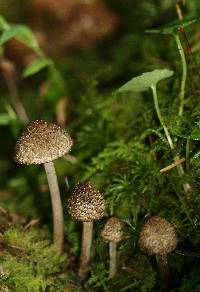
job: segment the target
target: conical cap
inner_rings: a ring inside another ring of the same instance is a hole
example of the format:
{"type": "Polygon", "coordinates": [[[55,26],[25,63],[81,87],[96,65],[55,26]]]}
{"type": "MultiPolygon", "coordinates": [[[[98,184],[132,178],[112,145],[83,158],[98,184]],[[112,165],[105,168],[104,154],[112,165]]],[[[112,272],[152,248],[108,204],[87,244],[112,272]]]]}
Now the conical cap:
{"type": "Polygon", "coordinates": [[[122,236],[123,234],[122,229],[122,225],[119,219],[115,217],[110,217],[112,218],[109,218],[104,227],[101,233],[101,237],[102,236],[104,240],[109,241],[118,242],[122,240],[122,236]]]}
{"type": "Polygon", "coordinates": [[[106,207],[105,202],[103,196],[94,186],[87,182],[80,182],[75,188],[72,195],[71,196],[68,201],[68,211],[69,213],[74,219],[87,222],[88,221],[98,220],[104,216],[105,208],[106,207]]]}
{"type": "Polygon", "coordinates": [[[169,253],[175,249],[177,245],[178,240],[177,237],[174,227],[165,219],[157,216],[150,218],[144,225],[140,233],[139,240],[139,245],[142,250],[150,255],[157,254],[165,254],[169,253]]]}
{"type": "Polygon", "coordinates": [[[69,152],[71,148],[73,143],[71,138],[67,132],[58,125],[41,120],[35,120],[37,121],[30,122],[16,143],[14,160],[21,164],[39,164],[51,161],[63,156],[69,152]]]}

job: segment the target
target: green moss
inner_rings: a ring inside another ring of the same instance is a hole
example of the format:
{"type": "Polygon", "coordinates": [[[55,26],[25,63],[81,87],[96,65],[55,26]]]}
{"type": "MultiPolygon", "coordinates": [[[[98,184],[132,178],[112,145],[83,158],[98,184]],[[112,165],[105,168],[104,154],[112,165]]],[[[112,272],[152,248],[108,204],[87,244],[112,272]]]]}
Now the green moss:
{"type": "Polygon", "coordinates": [[[60,290],[65,281],[62,274],[67,264],[65,256],[59,256],[56,251],[55,247],[46,240],[43,239],[43,237],[39,231],[35,229],[25,231],[21,228],[13,228],[8,230],[3,234],[2,238],[5,244],[6,248],[3,255],[0,260],[0,263],[2,267],[4,276],[0,283],[7,285],[10,288],[17,292],[34,291],[45,291],[45,288],[50,285],[54,289],[60,285],[60,290]]]}

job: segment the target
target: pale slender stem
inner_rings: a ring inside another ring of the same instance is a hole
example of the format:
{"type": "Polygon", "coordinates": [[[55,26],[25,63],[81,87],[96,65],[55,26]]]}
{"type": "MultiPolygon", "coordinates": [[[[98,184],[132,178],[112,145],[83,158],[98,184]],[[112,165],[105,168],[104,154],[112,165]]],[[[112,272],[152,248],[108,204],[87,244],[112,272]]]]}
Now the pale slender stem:
{"type": "Polygon", "coordinates": [[[167,255],[167,254],[158,255],[157,253],[156,258],[157,263],[159,274],[160,272],[161,277],[164,281],[169,282],[170,278],[170,272],[168,264],[167,255]]]}
{"type": "Polygon", "coordinates": [[[63,249],[64,235],[64,225],[63,212],[62,205],[59,188],[56,174],[53,162],[46,162],[48,163],[44,163],[44,166],[46,173],[49,186],[51,198],[52,207],[53,215],[53,233],[54,243],[58,252],[61,253],[63,249]]]}
{"type": "Polygon", "coordinates": [[[173,142],[171,138],[170,134],[167,127],[166,126],[162,118],[162,117],[159,106],[158,101],[156,86],[152,85],[151,87],[153,95],[154,104],[158,119],[159,119],[160,123],[162,126],[164,131],[169,145],[171,150],[175,149],[174,148],[173,142]]]}
{"type": "MultiPolygon", "coordinates": [[[[180,116],[182,116],[183,113],[184,103],[185,90],[187,75],[187,64],[183,47],[182,46],[178,33],[174,33],[173,36],[175,40],[180,56],[182,67],[182,73],[180,91],[179,96],[180,100],[180,104],[178,114],[180,116]]],[[[184,174],[184,170],[182,166],[183,165],[179,165],[178,164],[177,169],[179,176],[183,176],[184,174]]],[[[183,186],[185,193],[188,193],[190,190],[191,192],[191,187],[188,183],[184,183],[183,186]]],[[[175,162],[176,160],[180,158],[178,156],[174,157],[175,162]]]]}
{"type": "Polygon", "coordinates": [[[181,80],[180,95],[179,93],[180,99],[180,104],[178,114],[180,116],[182,116],[183,112],[184,102],[185,90],[187,75],[187,65],[184,50],[181,43],[180,38],[178,34],[179,33],[174,33],[173,36],[176,42],[176,44],[178,48],[181,60],[182,68],[182,75],[181,80]]]}
{"type": "Polygon", "coordinates": [[[93,221],[89,222],[83,222],[82,241],[81,251],[80,260],[79,272],[78,273],[81,280],[83,280],[86,278],[87,274],[87,270],[90,259],[90,253],[92,241],[93,223],[93,221]]]}
{"type": "MultiPolygon", "coordinates": [[[[151,87],[153,95],[154,104],[158,119],[159,119],[160,123],[162,126],[166,136],[169,146],[171,150],[174,150],[174,145],[167,127],[166,126],[162,118],[162,117],[159,106],[158,101],[156,86],[152,85],[151,87]]],[[[178,174],[181,178],[184,174],[184,170],[182,166],[180,164],[176,166],[178,174]]],[[[183,188],[185,192],[186,193],[187,193],[191,190],[191,186],[187,183],[185,183],[183,184],[183,188]]],[[[179,156],[177,155],[175,156],[174,157],[174,161],[175,161],[179,160],[179,156]]]]}
{"type": "Polygon", "coordinates": [[[117,242],[110,241],[109,244],[109,251],[110,263],[109,274],[109,278],[113,278],[115,276],[116,272],[116,254],[117,242]]]}

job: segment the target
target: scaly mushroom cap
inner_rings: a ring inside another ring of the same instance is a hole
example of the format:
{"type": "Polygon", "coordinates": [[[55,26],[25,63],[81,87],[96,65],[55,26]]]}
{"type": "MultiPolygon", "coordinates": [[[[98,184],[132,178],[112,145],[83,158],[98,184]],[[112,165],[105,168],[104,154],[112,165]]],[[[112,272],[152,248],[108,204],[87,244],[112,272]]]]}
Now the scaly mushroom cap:
{"type": "Polygon", "coordinates": [[[14,160],[21,164],[39,164],[48,162],[56,159],[63,156],[70,151],[73,143],[71,138],[68,133],[58,125],[41,120],[35,120],[37,121],[30,122],[16,143],[14,160]]]}
{"type": "Polygon", "coordinates": [[[74,219],[87,222],[88,221],[98,220],[104,216],[105,207],[106,207],[105,201],[101,193],[93,186],[90,183],[86,182],[80,182],[75,188],[72,195],[71,196],[68,201],[68,209],[69,213],[74,219]]]}
{"type": "Polygon", "coordinates": [[[142,229],[140,233],[139,240],[139,245],[142,250],[150,255],[157,254],[165,254],[169,253],[175,249],[178,241],[174,227],[165,219],[157,216],[150,218],[145,224],[142,229]]]}
{"type": "Polygon", "coordinates": [[[109,218],[103,229],[101,233],[101,237],[102,236],[104,240],[109,241],[118,242],[122,240],[122,236],[123,234],[122,229],[122,225],[119,219],[115,217],[110,217],[112,218],[109,218]]]}

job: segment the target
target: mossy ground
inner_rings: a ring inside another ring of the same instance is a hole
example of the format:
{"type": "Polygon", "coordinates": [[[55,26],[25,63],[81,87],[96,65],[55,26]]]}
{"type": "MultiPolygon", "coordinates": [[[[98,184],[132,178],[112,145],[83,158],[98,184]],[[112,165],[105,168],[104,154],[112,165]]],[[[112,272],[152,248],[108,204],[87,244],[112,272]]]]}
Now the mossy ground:
{"type": "MultiPolygon", "coordinates": [[[[180,35],[185,50],[188,68],[183,116],[178,117],[181,70],[180,57],[172,37],[145,34],[144,30],[166,24],[177,19],[175,1],[132,1],[108,0],[108,4],[119,16],[119,26],[114,35],[92,48],[68,51],[65,56],[53,59],[60,75],[53,74],[46,69],[27,79],[21,79],[20,65],[17,69],[18,75],[17,86],[21,100],[31,120],[44,119],[57,122],[64,113],[65,120],[64,124],[75,142],[69,160],[61,159],[55,162],[64,207],[65,225],[65,240],[64,255],[58,256],[52,244],[52,217],[48,186],[42,166],[18,166],[12,159],[16,140],[23,128],[22,124],[12,108],[5,80],[1,73],[0,126],[0,204],[2,208],[0,215],[0,290],[20,292],[63,291],[169,291],[200,292],[200,230],[199,226],[200,216],[199,180],[200,172],[199,132],[200,106],[199,68],[200,64],[199,51],[199,22],[185,29],[189,41],[193,49],[192,54],[188,48],[188,43],[184,36],[180,35]],[[94,224],[94,239],[92,247],[92,259],[88,277],[84,283],[80,283],[77,274],[81,234],[81,224],[72,220],[67,212],[67,200],[73,188],[81,180],[89,180],[102,191],[107,202],[106,217],[94,224]],[[163,216],[173,224],[178,234],[179,242],[176,251],[169,255],[169,261],[173,274],[173,280],[170,287],[163,283],[157,271],[155,259],[142,253],[137,245],[139,232],[146,219],[153,215],[163,216]],[[174,77],[159,84],[158,89],[158,98],[162,115],[172,137],[175,147],[171,152],[162,128],[157,117],[151,92],[115,94],[118,88],[133,77],[140,74],[158,68],[169,68],[175,71],[174,77]],[[108,279],[108,244],[102,241],[100,234],[107,217],[112,215],[119,217],[124,225],[124,239],[118,246],[118,273],[113,280],[108,279]],[[185,173],[180,178],[176,168],[161,174],[160,169],[172,163],[175,155],[187,159],[183,164],[185,173]],[[191,191],[186,194],[183,189],[184,182],[191,184],[191,191]],[[64,100],[65,110],[58,105],[64,100]],[[66,177],[70,187],[66,187],[66,177]]],[[[9,21],[26,22],[25,1],[15,1],[15,5],[2,5],[2,15],[9,21]]],[[[200,12],[200,1],[191,0],[180,3],[184,18],[198,17],[200,12]]],[[[1,56],[7,56],[5,46],[1,56]]]]}

